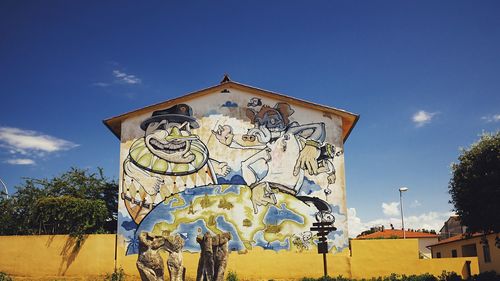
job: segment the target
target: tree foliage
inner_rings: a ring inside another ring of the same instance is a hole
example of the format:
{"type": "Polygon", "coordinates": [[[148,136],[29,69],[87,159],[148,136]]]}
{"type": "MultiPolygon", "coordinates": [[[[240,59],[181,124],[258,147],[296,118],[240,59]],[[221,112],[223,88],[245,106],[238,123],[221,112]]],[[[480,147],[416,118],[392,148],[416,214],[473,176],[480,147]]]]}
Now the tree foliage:
{"type": "Polygon", "coordinates": [[[0,235],[58,234],[65,234],[80,235],[92,233],[116,233],[117,203],[118,186],[116,182],[108,180],[104,175],[102,169],[98,169],[98,173],[91,173],[87,170],[72,168],[59,176],[49,179],[26,179],[24,183],[17,188],[17,192],[9,198],[0,199],[0,235]]]}
{"type": "Polygon", "coordinates": [[[45,233],[53,234],[60,233],[68,233],[76,235],[81,235],[87,233],[97,233],[104,232],[104,228],[102,227],[105,223],[107,212],[105,204],[102,200],[82,199],[65,195],[60,197],[44,197],[36,201],[34,213],[39,222],[40,228],[45,233]]]}
{"type": "Polygon", "coordinates": [[[492,134],[483,134],[479,140],[467,149],[463,149],[461,154],[458,159],[460,162],[452,164],[452,177],[449,184],[449,192],[451,195],[450,203],[454,204],[454,209],[460,217],[463,224],[468,227],[468,232],[500,232],[500,132],[492,134]]]}

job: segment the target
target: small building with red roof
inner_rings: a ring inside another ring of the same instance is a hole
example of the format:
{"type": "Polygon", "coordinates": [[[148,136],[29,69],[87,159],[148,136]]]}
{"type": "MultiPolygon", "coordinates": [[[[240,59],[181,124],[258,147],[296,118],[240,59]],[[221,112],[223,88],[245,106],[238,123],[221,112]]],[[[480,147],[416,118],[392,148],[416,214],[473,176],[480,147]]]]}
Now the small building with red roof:
{"type": "Polygon", "coordinates": [[[478,259],[479,268],[480,272],[493,271],[500,273],[500,238],[498,233],[491,233],[486,235],[481,233],[475,233],[473,234],[463,234],[450,237],[428,246],[431,250],[432,258],[444,258],[467,257],[477,257],[478,259]]]}
{"type": "Polygon", "coordinates": [[[417,231],[411,231],[407,230],[405,231],[397,229],[383,229],[383,230],[368,234],[359,236],[355,239],[365,240],[370,239],[402,239],[406,236],[406,239],[418,239],[419,251],[421,258],[432,258],[431,251],[427,246],[432,245],[438,242],[438,235],[436,234],[417,231]]]}

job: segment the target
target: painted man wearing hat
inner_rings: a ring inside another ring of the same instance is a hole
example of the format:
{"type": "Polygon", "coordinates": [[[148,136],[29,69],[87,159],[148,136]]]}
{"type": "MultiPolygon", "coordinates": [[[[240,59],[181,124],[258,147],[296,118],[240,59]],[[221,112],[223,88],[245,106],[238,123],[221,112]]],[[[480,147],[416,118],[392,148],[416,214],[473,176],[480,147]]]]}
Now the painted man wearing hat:
{"type": "Polygon", "coordinates": [[[208,148],[200,139],[198,135],[192,133],[191,129],[199,128],[199,124],[193,116],[191,107],[186,104],[178,104],[166,109],[154,111],[151,117],[142,122],[140,126],[145,132],[145,136],[135,141],[131,146],[123,167],[124,173],[123,191],[121,195],[130,214],[137,224],[151,211],[154,206],[169,197],[190,188],[217,184],[217,175],[226,176],[230,170],[226,163],[222,163],[209,158],[208,148]]]}

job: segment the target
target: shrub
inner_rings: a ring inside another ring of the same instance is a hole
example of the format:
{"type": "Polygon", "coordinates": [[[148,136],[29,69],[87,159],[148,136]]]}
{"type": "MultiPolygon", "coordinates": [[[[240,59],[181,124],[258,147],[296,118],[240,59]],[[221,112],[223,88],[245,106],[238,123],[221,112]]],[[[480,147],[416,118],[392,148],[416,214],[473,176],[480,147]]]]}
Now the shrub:
{"type": "Polygon", "coordinates": [[[440,281],[462,281],[463,279],[462,280],[461,276],[454,272],[449,272],[443,271],[439,278],[440,281]]]}
{"type": "Polygon", "coordinates": [[[13,279],[7,274],[3,272],[0,272],[0,281],[13,281],[13,279]]]}
{"type": "MultiPolygon", "coordinates": [[[[347,278],[341,276],[335,277],[329,277],[329,276],[317,278],[309,278],[305,277],[300,280],[303,281],[464,281],[461,276],[454,272],[449,272],[443,271],[443,273],[438,277],[428,273],[419,275],[399,275],[394,273],[389,276],[380,277],[376,277],[368,279],[363,279],[359,280],[347,278]]],[[[500,281],[500,275],[493,271],[480,273],[479,275],[475,275],[467,280],[472,281],[500,281]]]]}
{"type": "Polygon", "coordinates": [[[478,275],[473,276],[472,280],[475,281],[500,281],[500,275],[499,275],[494,271],[487,271],[489,272],[485,272],[481,273],[478,275]]]}
{"type": "Polygon", "coordinates": [[[236,273],[232,271],[229,271],[227,277],[226,276],[226,281],[237,281],[239,280],[236,273]]]}
{"type": "Polygon", "coordinates": [[[121,267],[117,270],[115,268],[115,271],[111,274],[106,274],[105,280],[108,281],[123,281],[125,280],[125,276],[124,271],[121,267]]]}
{"type": "Polygon", "coordinates": [[[352,279],[346,278],[342,276],[333,277],[327,276],[322,276],[324,277],[316,278],[304,278],[300,280],[303,281],[350,281],[354,279],[352,279]]]}
{"type": "Polygon", "coordinates": [[[406,281],[438,281],[438,278],[431,274],[427,273],[419,275],[413,275],[407,276],[403,275],[399,280],[406,281]]]}
{"type": "Polygon", "coordinates": [[[453,273],[446,273],[446,275],[444,271],[440,278],[438,278],[433,275],[428,273],[419,275],[400,275],[394,273],[388,276],[380,277],[375,277],[368,279],[362,279],[360,280],[347,278],[340,276],[336,277],[332,277],[326,276],[328,277],[312,278],[304,278],[300,281],[451,281],[455,281],[455,279],[443,279],[443,278],[452,276],[453,277],[457,276],[461,279],[456,279],[462,281],[462,279],[457,275],[453,273]]]}

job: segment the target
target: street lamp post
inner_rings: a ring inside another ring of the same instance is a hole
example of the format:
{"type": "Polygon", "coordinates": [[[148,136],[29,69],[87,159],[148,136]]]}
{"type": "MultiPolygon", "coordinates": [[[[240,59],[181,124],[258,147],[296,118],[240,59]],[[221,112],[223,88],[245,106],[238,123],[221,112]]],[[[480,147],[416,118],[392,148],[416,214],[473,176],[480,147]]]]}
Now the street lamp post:
{"type": "Polygon", "coordinates": [[[406,187],[402,187],[400,189],[399,187],[400,197],[401,217],[402,223],[403,234],[403,238],[406,239],[406,234],[404,224],[403,204],[402,197],[402,193],[408,190],[408,188],[406,187]]]}
{"type": "Polygon", "coordinates": [[[4,191],[0,192],[1,193],[5,193],[5,195],[7,199],[9,198],[7,186],[6,185],[0,177],[0,182],[2,185],[4,189],[4,191]]]}

